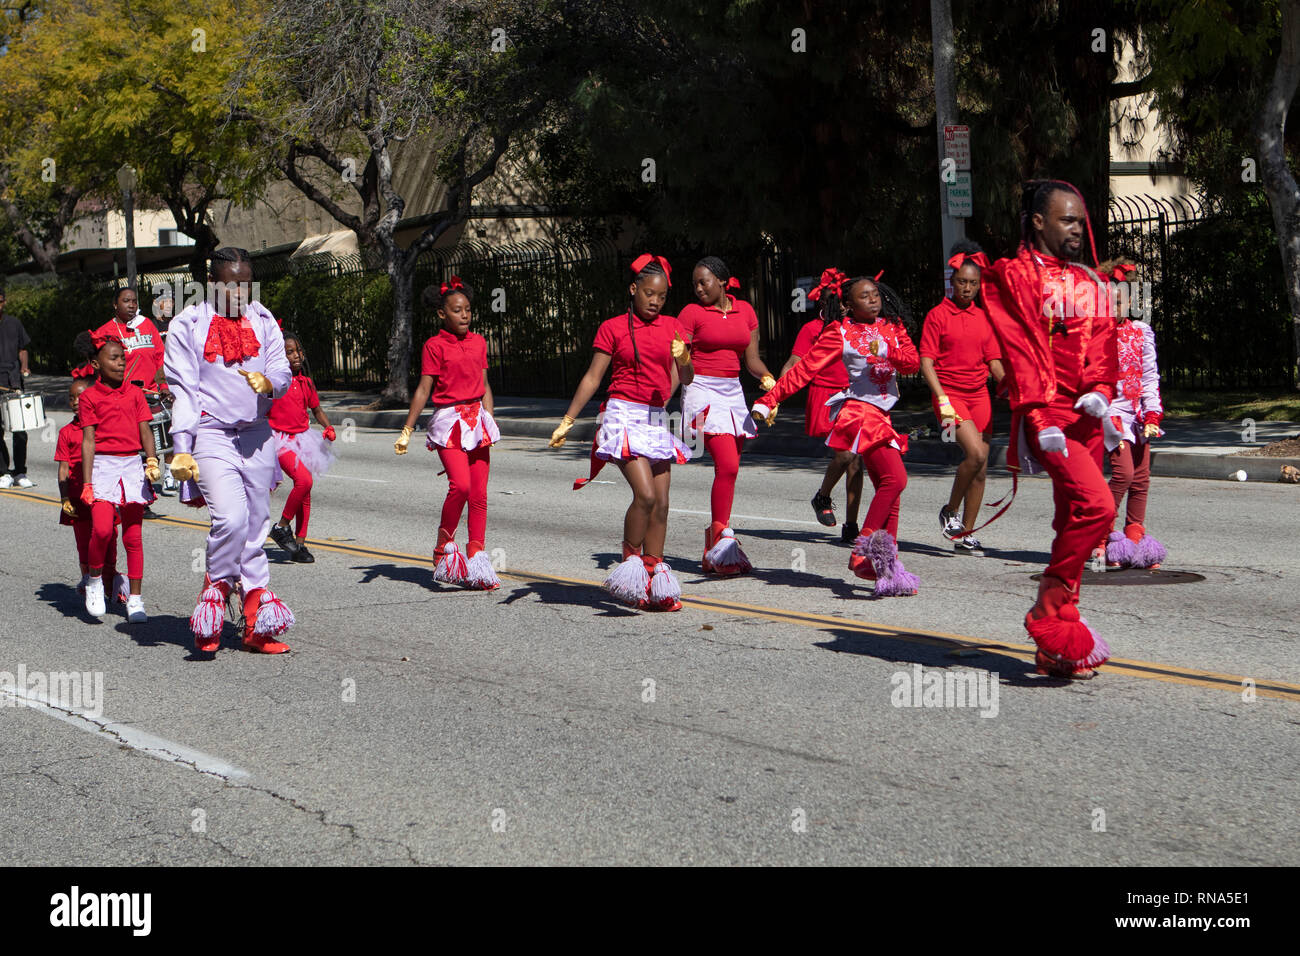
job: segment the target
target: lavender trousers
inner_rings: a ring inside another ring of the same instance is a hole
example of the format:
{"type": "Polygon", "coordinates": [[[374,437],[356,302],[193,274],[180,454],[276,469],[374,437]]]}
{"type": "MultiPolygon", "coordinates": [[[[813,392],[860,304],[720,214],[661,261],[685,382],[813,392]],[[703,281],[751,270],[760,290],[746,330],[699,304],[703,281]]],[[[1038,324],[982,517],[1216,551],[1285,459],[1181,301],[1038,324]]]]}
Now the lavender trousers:
{"type": "Polygon", "coordinates": [[[206,501],[211,519],[211,528],[207,539],[206,570],[212,583],[224,580],[241,584],[245,592],[269,585],[269,562],[263,548],[271,524],[270,491],[277,477],[276,446],[269,423],[263,420],[241,428],[234,428],[202,420],[195,433],[193,456],[199,467],[198,486],[206,501]]]}

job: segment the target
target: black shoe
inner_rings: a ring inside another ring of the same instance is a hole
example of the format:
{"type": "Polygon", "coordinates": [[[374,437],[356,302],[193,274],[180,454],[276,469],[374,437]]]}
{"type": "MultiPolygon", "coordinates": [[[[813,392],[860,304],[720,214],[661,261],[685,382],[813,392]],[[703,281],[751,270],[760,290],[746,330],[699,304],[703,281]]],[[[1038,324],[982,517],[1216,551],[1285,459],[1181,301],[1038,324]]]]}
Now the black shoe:
{"type": "Polygon", "coordinates": [[[964,536],[964,525],[961,518],[946,505],[941,507],[939,517],[941,529],[944,536],[950,540],[956,541],[964,536]]]}
{"type": "Polygon", "coordinates": [[[831,498],[818,492],[811,500],[812,507],[820,524],[832,528],[836,523],[833,507],[833,503],[831,498]]]}
{"type": "Polygon", "coordinates": [[[300,563],[314,563],[315,559],[305,545],[297,545],[295,551],[291,557],[292,561],[300,563]]]}
{"type": "Polygon", "coordinates": [[[142,519],[158,519],[162,516],[153,511],[147,504],[142,513],[142,519]]]}
{"type": "Polygon", "coordinates": [[[292,531],[289,527],[274,524],[269,532],[271,537],[279,547],[288,553],[290,557],[296,559],[299,548],[292,531]]]}
{"type": "Polygon", "coordinates": [[[954,551],[959,553],[982,554],[982,547],[980,542],[972,535],[967,534],[954,542],[954,551]]]}
{"type": "Polygon", "coordinates": [[[852,544],[860,534],[860,527],[846,523],[842,525],[841,534],[841,539],[842,543],[852,544]]]}

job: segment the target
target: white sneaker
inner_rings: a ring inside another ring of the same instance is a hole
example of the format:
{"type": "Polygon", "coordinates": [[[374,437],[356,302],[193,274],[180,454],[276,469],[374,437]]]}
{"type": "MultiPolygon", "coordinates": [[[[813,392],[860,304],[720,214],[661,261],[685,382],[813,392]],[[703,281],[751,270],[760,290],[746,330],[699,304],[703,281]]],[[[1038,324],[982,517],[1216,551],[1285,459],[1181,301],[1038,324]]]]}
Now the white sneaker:
{"type": "Polygon", "coordinates": [[[102,618],[106,612],[104,588],[102,578],[94,577],[87,582],[85,594],[85,606],[88,613],[93,617],[102,618]]]}
{"type": "Polygon", "coordinates": [[[25,489],[35,487],[36,483],[30,480],[26,474],[21,474],[16,476],[15,482],[18,487],[25,489]]]}
{"type": "Polygon", "coordinates": [[[178,483],[172,475],[169,468],[165,468],[163,472],[163,478],[161,488],[161,494],[164,496],[173,496],[177,493],[178,483]]]}
{"type": "Polygon", "coordinates": [[[145,623],[148,619],[144,607],[143,599],[141,595],[130,595],[126,601],[127,619],[129,623],[145,623]]]}
{"type": "Polygon", "coordinates": [[[14,479],[11,475],[7,474],[0,475],[0,489],[7,489],[12,487],[14,483],[14,479]]]}

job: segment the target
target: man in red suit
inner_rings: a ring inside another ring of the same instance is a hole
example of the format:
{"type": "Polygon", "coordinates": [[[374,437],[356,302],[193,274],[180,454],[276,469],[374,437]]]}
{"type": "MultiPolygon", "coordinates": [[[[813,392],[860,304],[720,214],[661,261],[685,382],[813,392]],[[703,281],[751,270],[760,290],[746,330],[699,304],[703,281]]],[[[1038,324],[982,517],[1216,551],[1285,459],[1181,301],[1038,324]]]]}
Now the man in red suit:
{"type": "Polygon", "coordinates": [[[1096,255],[1083,198],[1073,186],[1058,180],[1028,182],[1022,197],[1022,243],[1015,256],[992,264],[983,287],[985,306],[1004,353],[1013,418],[1007,466],[1032,474],[1045,469],[1052,480],[1055,512],[1051,561],[1041,577],[1037,600],[1024,621],[1038,648],[1036,663],[1040,674],[1086,680],[1110,655],[1108,644],[1078,615],[1079,583],[1091,550],[1113,522],[1115,505],[1102,471],[1101,417],[1106,414],[1119,372],[1114,320],[1105,287],[1094,271],[1078,262],[1086,229],[1094,263],[1096,255]]]}

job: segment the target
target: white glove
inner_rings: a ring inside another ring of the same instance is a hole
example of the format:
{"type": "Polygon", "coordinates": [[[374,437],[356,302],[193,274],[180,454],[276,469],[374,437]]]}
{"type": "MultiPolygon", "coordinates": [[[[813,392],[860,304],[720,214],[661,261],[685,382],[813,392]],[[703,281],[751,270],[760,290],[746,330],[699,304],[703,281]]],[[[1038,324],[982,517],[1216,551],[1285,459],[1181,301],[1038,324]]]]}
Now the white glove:
{"type": "Polygon", "coordinates": [[[1049,426],[1038,431],[1037,436],[1039,447],[1045,453],[1060,453],[1068,458],[1068,450],[1065,436],[1059,427],[1049,426]]]}
{"type": "Polygon", "coordinates": [[[1090,391],[1079,398],[1073,406],[1075,410],[1080,410],[1091,416],[1099,419],[1104,417],[1109,407],[1109,403],[1103,395],[1096,391],[1090,391]]]}

